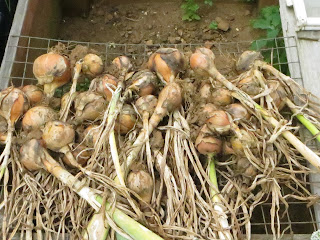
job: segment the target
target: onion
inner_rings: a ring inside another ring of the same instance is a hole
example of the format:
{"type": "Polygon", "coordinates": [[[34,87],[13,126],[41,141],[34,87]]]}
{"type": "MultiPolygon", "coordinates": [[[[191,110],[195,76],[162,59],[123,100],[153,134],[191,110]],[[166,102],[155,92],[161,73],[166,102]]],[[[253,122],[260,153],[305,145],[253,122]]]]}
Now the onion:
{"type": "Polygon", "coordinates": [[[5,144],[5,143],[7,136],[8,125],[6,119],[4,117],[0,116],[0,144],[5,144]]]}
{"type": "Polygon", "coordinates": [[[153,180],[149,173],[143,170],[138,170],[140,171],[131,171],[128,176],[127,180],[128,184],[128,188],[130,189],[139,195],[144,202],[149,203],[150,203],[152,197],[154,185],[153,184],[153,180]]]}
{"type": "Polygon", "coordinates": [[[40,56],[34,61],[33,68],[33,72],[38,81],[39,85],[44,85],[44,92],[48,95],[46,96],[52,97],[55,91],[55,89],[65,84],[70,81],[71,77],[70,62],[64,57],[56,53],[50,52],[51,53],[44,54],[40,56]]]}
{"type": "Polygon", "coordinates": [[[154,130],[151,137],[150,138],[150,143],[151,149],[159,149],[163,148],[164,144],[164,139],[162,135],[161,131],[158,130],[154,130]]]}
{"type": "Polygon", "coordinates": [[[98,55],[90,53],[90,54],[85,55],[85,56],[83,59],[82,67],[82,71],[83,73],[92,77],[94,77],[102,73],[103,69],[103,64],[102,60],[98,55]]]}
{"type": "Polygon", "coordinates": [[[94,148],[95,145],[99,137],[99,131],[100,133],[99,125],[91,125],[87,127],[83,133],[84,137],[85,137],[84,139],[86,146],[91,147],[89,148],[94,148]]]}
{"type": "Polygon", "coordinates": [[[244,155],[244,150],[245,146],[251,148],[257,145],[256,144],[254,136],[249,132],[244,129],[240,129],[241,139],[238,139],[240,138],[236,136],[232,136],[230,140],[230,141],[232,148],[237,155],[244,155]]]}
{"type": "Polygon", "coordinates": [[[99,77],[96,81],[96,91],[101,94],[105,96],[108,101],[110,101],[112,97],[113,94],[112,91],[115,91],[116,88],[118,83],[118,79],[113,76],[109,74],[104,74],[103,76],[99,77]]]}
{"type": "Polygon", "coordinates": [[[223,155],[228,155],[235,154],[235,153],[232,147],[230,142],[226,141],[225,142],[224,140],[222,149],[223,155]]]}
{"type": "Polygon", "coordinates": [[[277,82],[271,81],[267,83],[267,84],[269,88],[270,88],[274,90],[270,93],[270,97],[272,98],[275,105],[278,109],[279,111],[282,110],[286,103],[285,99],[287,96],[285,89],[281,86],[280,82],[277,82]]]}
{"type": "Polygon", "coordinates": [[[204,48],[199,48],[191,55],[190,60],[190,65],[192,69],[193,69],[195,73],[201,76],[208,77],[209,75],[209,71],[215,67],[214,61],[215,57],[213,53],[210,49],[204,48]]]}
{"type": "Polygon", "coordinates": [[[229,118],[226,112],[221,110],[217,110],[213,112],[211,116],[206,122],[206,124],[211,131],[215,133],[222,134],[226,134],[230,131],[231,127],[231,125],[229,119],[229,118]]]}
{"type": "Polygon", "coordinates": [[[209,132],[209,131],[207,126],[205,124],[201,129],[199,134],[195,142],[195,146],[200,153],[205,155],[209,154],[213,154],[215,155],[221,153],[222,149],[222,141],[219,139],[211,135],[206,134],[209,132]]]}
{"type": "Polygon", "coordinates": [[[209,101],[209,100],[211,97],[212,93],[211,88],[212,90],[211,84],[207,83],[206,83],[202,85],[199,90],[200,96],[202,98],[207,101],[209,101]]]}
{"type": "Polygon", "coordinates": [[[246,71],[250,69],[253,65],[254,61],[260,58],[262,58],[261,57],[260,53],[253,51],[246,51],[242,53],[236,64],[236,70],[240,72],[246,71]]]}
{"type": "Polygon", "coordinates": [[[257,174],[257,169],[251,164],[247,158],[243,157],[242,157],[238,159],[237,158],[237,162],[236,167],[237,173],[249,178],[255,177],[257,174]]]}
{"type": "Polygon", "coordinates": [[[76,108],[75,121],[76,123],[80,123],[84,121],[85,120],[91,120],[93,121],[97,119],[102,116],[107,106],[107,103],[103,96],[99,94],[92,92],[89,91],[85,92],[79,93],[75,100],[75,110],[76,108]]]}
{"type": "Polygon", "coordinates": [[[27,85],[22,88],[22,91],[25,93],[29,100],[31,105],[37,104],[38,103],[42,101],[44,94],[43,96],[43,91],[38,87],[34,85],[27,85]]]}
{"type": "Polygon", "coordinates": [[[231,104],[233,99],[229,90],[223,88],[219,88],[215,90],[214,90],[210,98],[212,99],[211,102],[218,106],[225,106],[231,104]]]}
{"type": "Polygon", "coordinates": [[[183,53],[181,53],[178,49],[172,48],[159,48],[155,53],[150,56],[148,63],[148,67],[152,72],[156,72],[158,76],[162,81],[163,83],[167,83],[171,82],[176,78],[177,74],[183,71],[185,67],[185,61],[183,53]]]}
{"type": "Polygon", "coordinates": [[[58,119],[58,115],[54,110],[49,107],[43,106],[37,106],[28,110],[24,116],[22,121],[22,125],[23,129],[28,131],[37,129],[43,126],[48,122],[51,121],[56,120],[58,119]]]}
{"type": "Polygon", "coordinates": [[[74,141],[75,136],[75,132],[71,125],[68,124],[60,121],[51,121],[46,124],[44,129],[43,130],[43,134],[42,138],[47,148],[53,151],[57,151],[58,152],[63,148],[74,141]]]}
{"type": "Polygon", "coordinates": [[[43,155],[42,149],[43,149],[38,140],[34,139],[32,139],[21,146],[20,151],[20,161],[25,168],[30,171],[35,171],[44,168],[44,166],[42,163],[42,158],[44,158],[44,153],[43,155]]]}
{"type": "Polygon", "coordinates": [[[137,100],[135,105],[136,105],[138,112],[143,116],[146,112],[148,115],[148,116],[153,114],[154,111],[156,107],[158,101],[156,97],[152,95],[146,95],[144,96],[143,96],[138,99],[137,100]]]}
{"type": "MultiPolygon", "coordinates": [[[[74,157],[78,164],[79,164],[82,166],[84,166],[90,158],[92,154],[93,151],[87,148],[86,146],[78,144],[72,151],[72,153],[74,157]]],[[[64,163],[65,163],[70,167],[74,167],[74,166],[65,155],[63,158],[64,163]]]]}
{"type": "Polygon", "coordinates": [[[121,112],[119,115],[115,126],[115,130],[119,132],[121,133],[119,134],[126,134],[131,130],[132,130],[135,125],[136,121],[136,114],[132,106],[128,104],[124,104],[121,112]]]}
{"type": "Polygon", "coordinates": [[[120,57],[116,57],[112,62],[117,68],[120,72],[120,76],[124,77],[126,73],[130,71],[132,68],[133,67],[131,62],[129,58],[125,56],[118,56],[120,57]]]}
{"type": "Polygon", "coordinates": [[[132,84],[129,86],[129,90],[130,89],[137,92],[139,96],[142,96],[149,95],[155,92],[156,89],[158,85],[158,79],[151,71],[147,70],[142,70],[135,73],[132,78],[132,84]]]}
{"type": "Polygon", "coordinates": [[[238,86],[239,90],[240,89],[251,96],[254,96],[259,94],[262,90],[258,81],[255,81],[255,78],[250,76],[250,77],[245,78],[239,81],[237,86],[238,86]]]}
{"type": "Polygon", "coordinates": [[[235,104],[231,104],[226,107],[226,112],[227,112],[234,118],[232,119],[236,121],[238,120],[247,119],[247,121],[250,117],[251,116],[250,113],[249,114],[247,110],[242,104],[238,103],[233,103],[235,104]]]}

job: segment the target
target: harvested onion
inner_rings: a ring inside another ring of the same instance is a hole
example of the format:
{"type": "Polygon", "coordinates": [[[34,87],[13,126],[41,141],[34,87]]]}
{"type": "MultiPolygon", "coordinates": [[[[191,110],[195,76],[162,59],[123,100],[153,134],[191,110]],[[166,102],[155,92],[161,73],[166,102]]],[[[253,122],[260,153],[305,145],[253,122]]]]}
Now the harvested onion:
{"type": "Polygon", "coordinates": [[[272,98],[275,105],[278,109],[279,111],[282,110],[286,103],[285,99],[287,96],[285,89],[281,86],[280,82],[270,81],[269,80],[267,84],[269,88],[273,89],[274,90],[270,93],[270,97],[272,98]]]}
{"type": "Polygon", "coordinates": [[[215,133],[220,134],[226,134],[230,131],[231,127],[231,125],[229,119],[229,118],[226,112],[221,110],[217,110],[213,112],[212,113],[210,117],[206,122],[207,125],[210,130],[215,133]]]}
{"type": "Polygon", "coordinates": [[[212,93],[212,89],[211,84],[207,83],[206,83],[202,85],[199,90],[200,97],[206,101],[206,102],[210,100],[209,99],[211,98],[212,93]]]}
{"type": "Polygon", "coordinates": [[[198,137],[196,138],[195,145],[197,149],[200,153],[205,155],[209,154],[213,154],[215,155],[221,153],[222,149],[222,141],[218,138],[215,137],[210,134],[210,130],[208,129],[207,125],[203,125],[203,126],[200,131],[198,137]]]}
{"type": "Polygon", "coordinates": [[[250,76],[250,77],[245,78],[239,81],[237,87],[249,95],[252,96],[258,95],[262,90],[258,81],[256,81],[254,77],[250,76]]]}
{"type": "Polygon", "coordinates": [[[242,157],[238,159],[237,158],[236,169],[237,173],[249,178],[255,177],[257,174],[257,170],[250,162],[246,157],[242,157]]]}
{"type": "Polygon", "coordinates": [[[119,132],[121,133],[119,134],[126,134],[131,130],[132,130],[135,125],[136,121],[136,114],[132,106],[128,104],[125,104],[123,107],[121,112],[118,117],[117,121],[115,125],[115,130],[119,132]]]}
{"type": "Polygon", "coordinates": [[[250,113],[249,114],[247,110],[242,104],[238,103],[234,103],[229,105],[225,108],[228,113],[233,117],[233,120],[238,121],[236,120],[247,119],[247,121],[250,117],[251,116],[250,113]]]}
{"type": "Polygon", "coordinates": [[[118,83],[118,79],[113,76],[109,74],[105,74],[100,77],[99,77],[94,80],[93,81],[91,86],[90,89],[99,93],[105,96],[108,101],[110,101],[112,97],[113,93],[113,90],[114,92],[116,88],[118,83]]]}
{"type": "Polygon", "coordinates": [[[183,53],[181,53],[178,49],[172,48],[159,48],[155,53],[150,56],[148,63],[148,67],[151,71],[156,72],[158,76],[162,81],[163,83],[167,83],[171,82],[176,78],[177,74],[183,71],[185,67],[185,61],[183,53]]]}
{"type": "Polygon", "coordinates": [[[71,74],[70,63],[68,59],[56,53],[50,52],[51,53],[44,54],[40,56],[34,61],[33,68],[33,72],[38,81],[39,85],[44,85],[44,91],[48,97],[52,97],[54,95],[55,89],[69,82],[71,78],[71,74]]]}
{"type": "Polygon", "coordinates": [[[89,91],[85,92],[79,93],[75,100],[75,108],[76,112],[75,117],[75,121],[76,123],[80,123],[86,120],[90,120],[93,121],[103,116],[103,114],[107,106],[107,103],[103,96],[99,94],[92,92],[89,91]]]}
{"type": "Polygon", "coordinates": [[[153,184],[153,180],[150,174],[144,170],[139,170],[137,171],[131,171],[128,176],[127,180],[128,184],[128,188],[130,189],[139,195],[144,202],[149,203],[150,203],[152,197],[154,185],[153,184]]]}
{"type": "Polygon", "coordinates": [[[44,96],[43,91],[38,87],[34,85],[27,85],[22,88],[22,91],[25,93],[29,100],[31,105],[37,104],[37,103],[41,102],[44,96]]]}
{"type": "Polygon", "coordinates": [[[147,70],[143,70],[136,72],[132,77],[132,84],[128,88],[138,93],[139,96],[143,96],[153,94],[155,91],[158,85],[158,79],[151,71],[147,70]]]}
{"type": "Polygon", "coordinates": [[[82,71],[83,73],[92,77],[94,77],[102,73],[103,69],[103,64],[102,60],[98,55],[90,53],[90,54],[85,55],[85,56],[83,59],[82,67],[82,71]]]}
{"type": "Polygon", "coordinates": [[[84,137],[85,145],[91,148],[95,148],[94,147],[99,137],[99,131],[100,133],[99,125],[91,125],[87,127],[83,133],[84,137]]]}
{"type": "MultiPolygon", "coordinates": [[[[87,148],[86,146],[78,144],[72,151],[71,151],[76,162],[82,166],[84,166],[90,158],[92,154],[92,150],[87,148]]],[[[74,165],[70,162],[69,158],[65,155],[63,158],[64,163],[65,163],[70,167],[74,167],[74,165]]]]}
{"type": "Polygon", "coordinates": [[[54,110],[49,107],[43,106],[37,106],[28,110],[24,116],[22,121],[22,125],[23,129],[28,131],[37,129],[43,126],[48,122],[51,121],[56,120],[58,119],[58,115],[54,110]]]}
{"type": "Polygon", "coordinates": [[[230,141],[232,148],[237,155],[244,155],[244,151],[245,147],[251,148],[252,147],[256,145],[256,143],[253,135],[249,132],[244,129],[240,129],[241,138],[240,138],[237,136],[232,136],[230,140],[230,141]]]}
{"type": "Polygon", "coordinates": [[[210,95],[211,101],[212,103],[218,106],[224,106],[228,105],[232,103],[233,99],[229,90],[222,88],[218,88],[213,91],[211,97],[210,95]]]}

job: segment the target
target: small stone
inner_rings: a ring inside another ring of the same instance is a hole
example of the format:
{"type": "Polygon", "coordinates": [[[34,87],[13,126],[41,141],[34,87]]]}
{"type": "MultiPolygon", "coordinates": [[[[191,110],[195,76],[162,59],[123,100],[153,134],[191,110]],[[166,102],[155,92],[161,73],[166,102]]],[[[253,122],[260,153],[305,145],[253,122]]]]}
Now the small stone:
{"type": "Polygon", "coordinates": [[[219,23],[222,21],[222,18],[218,17],[216,17],[215,20],[218,24],[219,23]]]}
{"type": "Polygon", "coordinates": [[[181,42],[181,38],[179,37],[168,37],[168,42],[172,44],[176,44],[181,42]]]}
{"type": "Polygon", "coordinates": [[[148,40],[144,43],[148,46],[153,45],[153,40],[148,40]]]}
{"type": "Polygon", "coordinates": [[[182,37],[183,33],[184,32],[180,29],[178,29],[177,32],[180,37],[182,37]]]}
{"type": "Polygon", "coordinates": [[[104,14],[104,10],[102,9],[98,9],[96,15],[99,16],[103,16],[104,14]]]}
{"type": "Polygon", "coordinates": [[[218,29],[222,30],[223,31],[228,31],[230,27],[229,22],[223,20],[219,22],[218,25],[218,29]]]}
{"type": "Polygon", "coordinates": [[[207,32],[208,33],[204,33],[202,36],[203,40],[207,40],[205,41],[212,40],[213,39],[213,35],[211,33],[207,32]]]}
{"type": "Polygon", "coordinates": [[[149,35],[151,37],[153,37],[157,34],[155,32],[151,32],[149,35]]]}
{"type": "Polygon", "coordinates": [[[114,18],[112,14],[106,14],[104,20],[104,21],[106,24],[112,22],[113,18],[114,18]]]}
{"type": "Polygon", "coordinates": [[[150,30],[154,27],[153,26],[152,24],[148,24],[147,26],[146,24],[146,29],[149,30],[150,30]]]}
{"type": "Polygon", "coordinates": [[[204,43],[204,47],[210,49],[214,46],[214,42],[210,41],[207,41],[204,43]]]}
{"type": "Polygon", "coordinates": [[[246,16],[252,15],[251,14],[250,10],[246,10],[244,14],[246,16]]]}

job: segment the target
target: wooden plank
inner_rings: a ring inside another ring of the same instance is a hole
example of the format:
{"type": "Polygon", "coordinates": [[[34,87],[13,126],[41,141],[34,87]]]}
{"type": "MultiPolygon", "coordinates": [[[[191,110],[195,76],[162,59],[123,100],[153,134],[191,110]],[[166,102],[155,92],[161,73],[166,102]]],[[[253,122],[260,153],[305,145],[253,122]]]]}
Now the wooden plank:
{"type": "MultiPolygon", "coordinates": [[[[310,238],[311,234],[299,234],[291,235],[287,234],[289,235],[285,235],[280,239],[283,240],[310,240],[310,238]]],[[[272,240],[274,239],[272,235],[253,234],[252,236],[252,240],[272,240]]]]}
{"type": "MultiPolygon", "coordinates": [[[[320,97],[320,83],[319,79],[320,73],[320,56],[319,52],[320,46],[318,39],[320,36],[318,31],[310,31],[296,32],[296,20],[293,8],[286,6],[286,0],[280,0],[280,11],[284,38],[294,36],[296,39],[297,49],[287,47],[294,43],[286,41],[286,48],[288,63],[293,62],[300,61],[300,68],[293,64],[289,64],[290,73],[293,78],[301,75],[302,79],[297,82],[315,95],[320,97]]],[[[320,174],[310,165],[309,166],[315,173],[310,174],[311,190],[313,194],[320,195],[320,174]]],[[[318,228],[320,227],[320,206],[318,202],[314,207],[315,215],[318,228]]],[[[304,133],[305,135],[309,133],[304,133]]]]}

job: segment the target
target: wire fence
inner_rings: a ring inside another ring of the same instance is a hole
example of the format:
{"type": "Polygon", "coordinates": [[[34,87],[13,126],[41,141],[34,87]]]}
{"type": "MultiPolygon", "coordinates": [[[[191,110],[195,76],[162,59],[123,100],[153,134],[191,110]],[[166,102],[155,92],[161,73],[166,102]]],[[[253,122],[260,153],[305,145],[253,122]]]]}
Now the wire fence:
{"type": "MultiPolygon", "coordinates": [[[[143,65],[151,54],[153,52],[160,47],[175,47],[187,54],[192,52],[196,48],[204,44],[155,44],[151,45],[141,44],[124,44],[106,43],[84,42],[52,39],[24,36],[10,36],[11,39],[16,41],[8,41],[7,51],[15,51],[15,55],[14,59],[3,59],[10,68],[10,74],[1,77],[1,81],[5,81],[8,85],[12,84],[16,86],[20,86],[37,82],[32,71],[33,61],[40,55],[48,52],[50,48],[60,43],[64,44],[65,48],[70,51],[77,45],[83,45],[95,50],[99,53],[107,66],[114,58],[120,55],[125,55],[131,58],[134,65],[139,66],[143,65]],[[10,45],[10,42],[17,42],[17,45],[10,45]]],[[[296,200],[288,201],[289,205],[289,211],[285,212],[285,206],[280,204],[283,208],[283,215],[280,223],[282,230],[286,230],[285,233],[290,234],[309,234],[316,230],[318,222],[315,217],[315,208],[307,206],[307,203],[296,200]]],[[[274,39],[268,39],[258,40],[253,43],[259,44],[259,41],[275,41],[276,48],[264,48],[260,49],[263,56],[269,55],[273,65],[281,71],[288,68],[288,64],[291,67],[300,69],[299,59],[288,62],[287,58],[282,55],[290,48],[297,51],[296,41],[294,37],[282,37],[274,39]],[[283,44],[285,42],[290,44],[283,44]]],[[[271,229],[271,218],[270,216],[271,202],[267,201],[254,210],[252,218],[252,234],[272,234],[271,229]]],[[[212,43],[212,50],[217,58],[222,57],[230,59],[235,62],[239,55],[244,51],[250,49],[252,42],[245,42],[212,43]]],[[[310,189],[320,189],[320,182],[310,181],[309,184],[310,189]]],[[[293,76],[293,79],[300,83],[304,83],[300,72],[297,76],[293,76]]],[[[227,76],[231,77],[236,74],[234,68],[228,69],[227,76]]],[[[283,195],[285,190],[282,188],[283,195]]]]}

